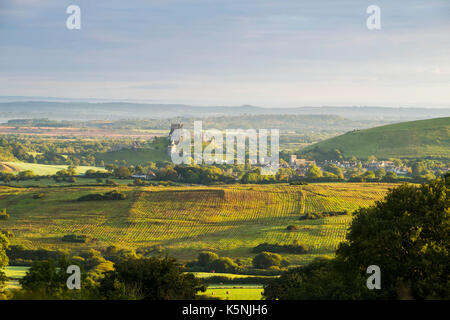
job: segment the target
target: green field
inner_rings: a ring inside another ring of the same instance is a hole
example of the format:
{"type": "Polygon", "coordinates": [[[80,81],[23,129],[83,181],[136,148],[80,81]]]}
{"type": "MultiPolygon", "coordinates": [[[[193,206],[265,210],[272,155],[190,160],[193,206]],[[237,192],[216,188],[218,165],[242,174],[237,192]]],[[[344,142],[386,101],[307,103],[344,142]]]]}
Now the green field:
{"type": "Polygon", "coordinates": [[[77,249],[85,247],[100,248],[113,244],[126,248],[151,248],[157,245],[166,253],[182,260],[193,260],[201,250],[211,250],[222,256],[243,259],[244,263],[249,263],[254,255],[250,250],[262,242],[288,244],[296,240],[311,247],[310,253],[302,255],[286,254],[294,266],[304,264],[319,256],[331,256],[345,236],[351,217],[347,215],[313,220],[299,220],[305,212],[315,212],[353,210],[361,206],[367,206],[382,198],[391,184],[324,183],[303,186],[277,185],[236,185],[203,187],[116,187],[102,186],[92,187],[22,188],[0,187],[0,208],[6,208],[11,220],[0,221],[0,228],[14,232],[13,244],[22,244],[30,248],[66,248],[77,249]],[[128,199],[119,201],[100,201],[76,202],[77,198],[85,194],[106,192],[117,188],[129,195],[128,199]],[[87,235],[90,240],[84,244],[61,242],[62,236],[73,233],[87,235]],[[298,231],[286,231],[287,225],[297,225],[298,231]],[[37,193],[43,193],[44,197],[37,199],[32,197],[37,193]]]}
{"type": "Polygon", "coordinates": [[[198,294],[201,296],[204,296],[210,298],[218,298],[222,300],[261,300],[262,296],[262,293],[264,290],[262,285],[239,285],[213,285],[209,286],[207,290],[203,293],[198,294]]]}
{"type": "MultiPolygon", "coordinates": [[[[16,172],[30,170],[36,175],[52,175],[61,170],[69,168],[67,165],[51,165],[39,164],[19,162],[1,162],[10,167],[15,169],[16,172]]],[[[106,170],[102,167],[84,166],[78,166],[75,171],[79,174],[84,174],[88,170],[92,169],[93,170],[99,170],[103,171],[106,170]]]]}
{"type": "Polygon", "coordinates": [[[6,267],[6,275],[9,279],[6,284],[6,288],[11,289],[13,289],[20,288],[19,279],[24,277],[29,268],[30,267],[18,266],[10,266],[6,267]]]}
{"type": "Polygon", "coordinates": [[[317,159],[336,159],[335,149],[339,149],[344,157],[349,157],[366,158],[372,155],[376,155],[379,159],[398,158],[441,157],[450,157],[450,117],[445,118],[440,118],[407,122],[377,127],[369,129],[349,132],[340,136],[325,140],[307,147],[300,151],[304,154],[308,154],[313,156],[317,159]]]}
{"type": "Polygon", "coordinates": [[[170,157],[167,153],[168,139],[162,138],[153,140],[148,148],[130,149],[124,149],[102,153],[98,153],[94,156],[98,161],[103,160],[107,164],[119,163],[122,161],[126,161],[127,165],[135,165],[144,164],[150,161],[154,162],[161,161],[169,161],[170,157]]]}
{"type": "MultiPolygon", "coordinates": [[[[96,180],[98,179],[91,178],[75,177],[76,182],[69,182],[65,181],[57,182],[53,179],[43,178],[39,178],[39,180],[32,179],[28,180],[12,181],[7,183],[8,186],[16,187],[57,187],[70,186],[93,185],[102,185],[96,180]]],[[[113,181],[120,185],[127,185],[133,182],[133,179],[122,179],[108,178],[108,180],[113,181]]],[[[106,179],[104,178],[100,180],[102,180],[102,184],[104,184],[106,179]]]]}

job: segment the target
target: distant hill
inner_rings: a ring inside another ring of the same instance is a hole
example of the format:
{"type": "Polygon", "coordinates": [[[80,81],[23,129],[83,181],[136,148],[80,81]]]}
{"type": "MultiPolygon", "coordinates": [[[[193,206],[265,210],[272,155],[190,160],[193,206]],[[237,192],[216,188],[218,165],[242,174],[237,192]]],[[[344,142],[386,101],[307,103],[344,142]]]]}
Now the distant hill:
{"type": "Polygon", "coordinates": [[[301,150],[301,154],[311,156],[318,160],[331,159],[337,159],[338,153],[334,150],[339,150],[345,158],[355,156],[359,158],[366,158],[373,155],[380,159],[405,157],[403,158],[434,157],[450,157],[450,117],[440,118],[399,123],[362,130],[356,130],[309,146],[301,150]]]}
{"type": "Polygon", "coordinates": [[[0,102],[0,120],[17,119],[32,119],[47,118],[53,120],[96,120],[143,119],[165,119],[177,117],[206,117],[252,115],[337,115],[353,120],[382,120],[392,122],[433,118],[450,116],[450,108],[435,109],[427,108],[397,108],[354,106],[330,107],[302,107],[294,108],[260,107],[248,105],[236,106],[195,106],[179,104],[168,104],[117,102],[99,102],[93,103],[81,102],[41,101],[20,101],[0,102]]]}

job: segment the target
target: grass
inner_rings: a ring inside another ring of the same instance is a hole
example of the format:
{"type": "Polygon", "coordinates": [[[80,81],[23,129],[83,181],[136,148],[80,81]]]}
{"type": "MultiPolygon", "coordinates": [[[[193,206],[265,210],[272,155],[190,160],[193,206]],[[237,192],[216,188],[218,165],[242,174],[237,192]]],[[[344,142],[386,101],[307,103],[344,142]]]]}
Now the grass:
{"type": "MultiPolygon", "coordinates": [[[[76,181],[73,183],[65,181],[57,182],[53,179],[41,178],[37,181],[35,179],[16,181],[12,181],[8,183],[8,186],[27,187],[57,187],[70,186],[93,185],[99,185],[97,179],[91,178],[75,177],[76,181]]],[[[118,179],[108,178],[108,180],[113,181],[121,185],[127,185],[133,182],[133,179],[118,179]]],[[[102,185],[106,180],[104,177],[102,180],[102,185]]]]}
{"type": "Polygon", "coordinates": [[[205,292],[198,294],[201,296],[212,298],[218,298],[222,300],[261,300],[262,296],[262,292],[264,291],[263,286],[259,285],[248,285],[244,284],[240,285],[239,284],[235,285],[213,285],[209,286],[205,292]]]}
{"type": "MultiPolygon", "coordinates": [[[[17,172],[22,171],[31,170],[36,175],[52,175],[61,170],[69,168],[67,165],[51,165],[39,164],[19,162],[1,162],[12,168],[17,172]]],[[[84,174],[86,171],[91,169],[104,171],[104,167],[82,166],[75,167],[78,174],[84,174]]]]}
{"type": "Polygon", "coordinates": [[[413,121],[377,127],[369,129],[350,132],[344,134],[309,146],[302,150],[302,153],[314,155],[318,159],[326,158],[331,159],[336,156],[334,150],[339,149],[345,158],[355,156],[359,158],[366,158],[372,155],[376,155],[380,159],[409,157],[413,158],[434,157],[450,157],[450,117],[425,120],[413,121]]]}
{"type": "Polygon", "coordinates": [[[123,160],[129,165],[133,164],[134,165],[144,164],[150,161],[154,162],[159,161],[166,161],[170,160],[170,156],[167,153],[168,139],[162,138],[153,140],[149,148],[131,149],[124,149],[102,153],[98,153],[94,156],[98,161],[103,160],[106,164],[119,163],[123,160]]]}
{"type": "Polygon", "coordinates": [[[121,186],[117,187],[101,186],[92,187],[24,188],[0,187],[0,208],[6,208],[11,217],[8,221],[0,221],[0,228],[14,232],[13,244],[21,244],[31,248],[61,248],[76,249],[86,247],[101,248],[112,244],[127,248],[150,248],[157,245],[166,253],[183,261],[192,260],[203,250],[213,251],[222,256],[241,259],[245,264],[250,264],[253,256],[250,249],[263,242],[288,244],[296,240],[311,247],[310,253],[302,255],[286,255],[293,265],[303,265],[318,256],[332,256],[339,243],[344,240],[347,229],[351,221],[351,216],[340,216],[314,220],[299,220],[300,216],[307,212],[354,210],[360,206],[367,206],[382,198],[391,184],[324,183],[303,186],[277,185],[236,185],[203,187],[135,187],[121,186]],[[98,201],[80,202],[74,201],[81,196],[92,193],[103,193],[115,189],[129,194],[128,199],[119,201],[98,201]],[[61,242],[62,235],[73,233],[87,235],[90,240],[85,244],[61,242]],[[298,231],[286,231],[288,225],[298,225],[298,231]],[[44,193],[43,198],[33,199],[35,193],[44,193]]]}
{"type": "Polygon", "coordinates": [[[6,283],[6,289],[18,289],[20,288],[19,279],[23,278],[28,270],[29,268],[30,267],[18,266],[7,266],[5,271],[6,275],[9,279],[6,283]]]}
{"type": "Polygon", "coordinates": [[[241,274],[223,273],[219,273],[213,272],[215,273],[207,272],[190,272],[195,275],[195,277],[202,279],[214,277],[226,277],[230,279],[249,278],[274,278],[274,276],[265,276],[249,275],[241,274]]]}

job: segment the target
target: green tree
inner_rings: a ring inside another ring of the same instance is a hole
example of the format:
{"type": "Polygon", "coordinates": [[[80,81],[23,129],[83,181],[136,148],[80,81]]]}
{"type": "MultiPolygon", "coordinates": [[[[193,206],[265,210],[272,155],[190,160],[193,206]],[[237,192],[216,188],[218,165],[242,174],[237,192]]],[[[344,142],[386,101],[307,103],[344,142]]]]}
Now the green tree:
{"type": "Polygon", "coordinates": [[[336,260],[331,260],[322,258],[318,258],[308,265],[290,270],[281,275],[281,277],[270,282],[264,289],[264,298],[270,300],[336,300],[362,298],[369,299],[374,297],[373,292],[369,290],[365,287],[365,279],[361,276],[356,277],[343,271],[344,265],[336,260]]]}
{"type": "Polygon", "coordinates": [[[8,238],[2,233],[0,233],[0,290],[4,285],[5,281],[7,280],[6,276],[4,272],[4,268],[8,265],[8,257],[6,253],[6,250],[9,244],[8,238]]]}
{"type": "Polygon", "coordinates": [[[383,202],[379,202],[374,206],[357,210],[345,242],[341,244],[337,252],[337,257],[347,264],[350,272],[357,274],[364,274],[368,265],[377,265],[381,268],[382,276],[382,289],[378,295],[385,298],[410,297],[421,299],[432,298],[450,298],[450,197],[449,189],[450,185],[450,176],[417,187],[405,184],[390,191],[383,202]]]}
{"type": "Polygon", "coordinates": [[[92,290],[90,287],[86,287],[87,283],[85,280],[86,274],[82,271],[81,278],[81,282],[82,286],[81,290],[70,290],[67,286],[67,280],[70,275],[67,274],[67,268],[71,265],[79,265],[81,270],[82,269],[79,264],[64,257],[57,262],[57,263],[52,259],[34,262],[23,278],[18,281],[23,289],[16,294],[15,299],[83,299],[83,297],[88,298],[92,290]]]}
{"type": "Polygon", "coordinates": [[[315,178],[319,178],[323,176],[321,169],[315,165],[312,165],[308,170],[306,174],[307,177],[310,178],[314,179],[315,178]]]}
{"type": "Polygon", "coordinates": [[[380,168],[375,171],[375,175],[376,177],[381,179],[387,175],[385,174],[387,174],[385,169],[384,168],[380,168]]]}
{"type": "Polygon", "coordinates": [[[252,263],[255,268],[262,269],[266,269],[272,267],[283,267],[288,265],[288,261],[287,260],[282,258],[279,254],[275,253],[267,252],[261,252],[261,253],[255,256],[252,263]]]}
{"type": "Polygon", "coordinates": [[[291,270],[269,284],[265,289],[264,295],[268,299],[401,299],[409,298],[422,299],[450,299],[450,192],[450,174],[443,178],[418,186],[404,184],[390,191],[383,201],[377,202],[373,207],[357,209],[345,242],[340,245],[336,253],[336,258],[328,261],[317,261],[307,266],[291,270]],[[367,268],[372,265],[380,266],[381,273],[381,290],[370,290],[366,288],[367,268]]]}
{"type": "Polygon", "coordinates": [[[140,258],[123,260],[115,263],[115,271],[105,272],[105,276],[100,282],[99,292],[102,299],[132,299],[155,300],[181,300],[194,299],[199,291],[207,290],[203,283],[192,274],[184,273],[183,267],[172,258],[164,257],[166,258],[140,258]]]}
{"type": "Polygon", "coordinates": [[[213,270],[216,272],[234,272],[239,267],[234,261],[227,257],[222,257],[212,261],[209,266],[211,270],[213,270]]]}
{"type": "Polygon", "coordinates": [[[212,252],[204,251],[206,252],[200,252],[198,256],[198,264],[205,267],[210,265],[213,261],[218,259],[219,257],[216,253],[212,252]]]}

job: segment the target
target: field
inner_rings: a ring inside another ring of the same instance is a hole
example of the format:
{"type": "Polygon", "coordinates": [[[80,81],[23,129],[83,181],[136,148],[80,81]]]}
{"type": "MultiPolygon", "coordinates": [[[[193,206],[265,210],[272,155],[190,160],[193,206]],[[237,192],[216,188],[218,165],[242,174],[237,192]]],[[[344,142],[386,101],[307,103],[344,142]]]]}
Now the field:
{"type": "Polygon", "coordinates": [[[15,232],[12,244],[21,244],[31,248],[65,248],[78,249],[84,247],[101,248],[112,244],[129,248],[150,248],[158,246],[162,251],[183,260],[193,260],[201,250],[212,250],[223,256],[239,258],[248,263],[253,256],[251,249],[262,242],[288,244],[296,240],[311,247],[311,252],[304,255],[286,255],[294,265],[304,264],[319,256],[331,256],[345,235],[352,218],[348,215],[312,220],[300,220],[300,216],[307,212],[354,210],[360,206],[367,206],[382,198],[389,187],[394,186],[389,184],[324,183],[303,186],[277,185],[249,185],[162,187],[115,187],[129,195],[128,199],[119,201],[99,201],[79,202],[75,200],[83,195],[111,191],[114,187],[102,186],[93,187],[23,188],[0,187],[0,209],[5,207],[11,216],[10,220],[0,222],[0,228],[15,232]],[[62,236],[71,233],[87,235],[90,240],[84,244],[61,242],[62,236]],[[286,231],[287,225],[297,225],[298,231],[286,231]],[[44,197],[37,199],[32,198],[35,193],[43,193],[44,197]]]}
{"type": "Polygon", "coordinates": [[[129,165],[133,164],[134,165],[144,164],[150,161],[154,162],[159,161],[166,161],[170,160],[170,156],[167,153],[168,139],[159,139],[157,140],[153,140],[150,147],[146,148],[134,149],[124,149],[102,153],[98,153],[94,156],[98,161],[102,160],[106,163],[112,163],[119,162],[123,160],[129,165]]]}
{"type": "MultiPolygon", "coordinates": [[[[0,162],[0,166],[4,168],[11,168],[7,171],[16,172],[30,170],[36,175],[52,175],[61,170],[69,168],[67,165],[50,165],[29,163],[19,162],[0,162]]],[[[76,167],[76,172],[79,174],[84,174],[88,170],[92,169],[93,170],[104,170],[104,167],[80,166],[76,167]]]]}
{"type": "Polygon", "coordinates": [[[6,284],[7,288],[19,288],[20,286],[19,282],[17,281],[21,278],[24,277],[29,267],[17,266],[10,266],[6,267],[6,275],[9,279],[6,284]]]}
{"type": "Polygon", "coordinates": [[[222,300],[261,300],[262,296],[262,293],[264,290],[262,285],[241,285],[214,285],[208,286],[208,289],[204,293],[200,293],[199,296],[204,296],[210,298],[218,298],[222,300]]]}

